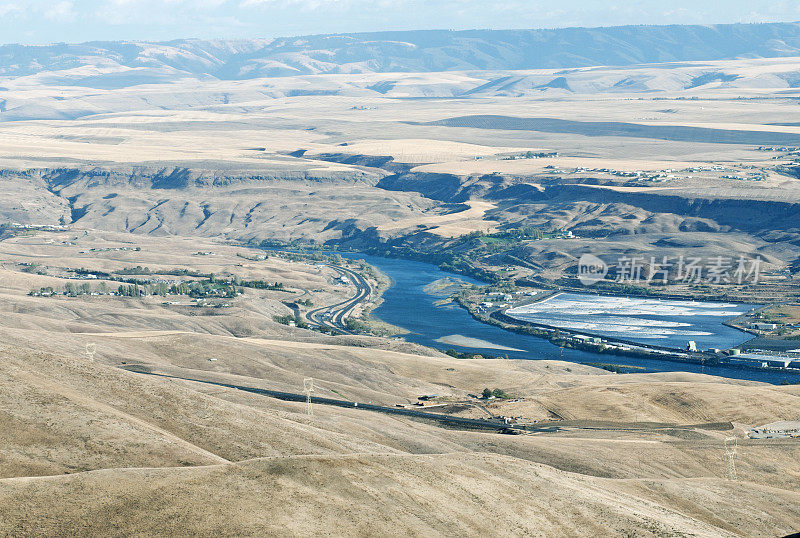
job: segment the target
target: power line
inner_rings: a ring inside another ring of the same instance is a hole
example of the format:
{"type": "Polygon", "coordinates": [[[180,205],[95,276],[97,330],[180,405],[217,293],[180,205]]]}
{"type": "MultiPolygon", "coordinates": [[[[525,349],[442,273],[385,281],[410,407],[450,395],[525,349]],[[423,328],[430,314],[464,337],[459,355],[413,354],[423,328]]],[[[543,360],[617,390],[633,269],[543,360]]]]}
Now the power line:
{"type": "Polygon", "coordinates": [[[311,394],[314,392],[314,382],[313,378],[305,378],[303,382],[304,390],[306,397],[306,409],[309,416],[313,415],[311,394]]]}
{"type": "Polygon", "coordinates": [[[727,478],[730,480],[737,480],[737,477],[735,464],[735,460],[737,456],[737,448],[738,442],[736,437],[726,437],[724,442],[725,450],[725,454],[727,462],[727,478]]]}

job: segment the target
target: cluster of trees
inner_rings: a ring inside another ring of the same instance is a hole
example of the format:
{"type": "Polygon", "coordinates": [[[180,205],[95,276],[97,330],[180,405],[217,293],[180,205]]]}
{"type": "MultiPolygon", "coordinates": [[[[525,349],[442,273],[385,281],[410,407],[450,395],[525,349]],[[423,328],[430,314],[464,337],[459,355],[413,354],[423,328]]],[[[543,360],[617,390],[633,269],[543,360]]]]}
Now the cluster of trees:
{"type": "Polygon", "coordinates": [[[373,280],[378,281],[378,275],[374,267],[370,265],[363,260],[355,260],[359,267],[359,272],[364,276],[373,280]]]}
{"type": "Polygon", "coordinates": [[[345,321],[345,325],[347,329],[353,332],[365,334],[371,334],[377,336],[390,336],[393,334],[391,330],[376,323],[369,323],[368,320],[361,319],[347,318],[345,321]]]}
{"type": "Polygon", "coordinates": [[[483,389],[482,393],[482,397],[485,399],[495,398],[500,399],[506,399],[511,397],[505,392],[501,389],[496,388],[492,390],[488,387],[483,389]]]}
{"type": "MultiPolygon", "coordinates": [[[[187,295],[194,298],[232,298],[244,293],[243,288],[225,283],[214,283],[210,281],[193,281],[170,285],[164,282],[148,283],[133,282],[120,284],[114,292],[117,296],[133,297],[179,295],[187,295]]],[[[32,290],[28,295],[37,296],[43,296],[64,295],[72,297],[91,294],[93,291],[101,295],[111,294],[106,282],[100,281],[93,288],[90,282],[85,282],[77,284],[72,282],[65,283],[63,290],[57,290],[52,287],[44,287],[37,290],[32,290]]]]}
{"type": "MultiPolygon", "coordinates": [[[[41,288],[37,290],[31,290],[28,295],[35,296],[42,296],[65,295],[72,297],[75,297],[81,295],[88,295],[93,293],[92,285],[88,282],[85,282],[78,284],[71,282],[67,282],[64,286],[63,290],[57,290],[51,286],[41,288]]],[[[99,282],[95,288],[94,292],[101,294],[108,294],[108,288],[105,282],[99,282]]]]}
{"type": "Polygon", "coordinates": [[[277,315],[273,316],[273,320],[280,324],[289,325],[294,325],[298,327],[308,329],[312,327],[301,318],[291,314],[287,315],[279,316],[277,315]]]}
{"type": "Polygon", "coordinates": [[[52,287],[43,287],[38,290],[31,290],[28,295],[33,296],[51,296],[57,293],[52,287]]]}
{"type": "MultiPolygon", "coordinates": [[[[488,282],[495,282],[501,280],[501,276],[495,273],[474,266],[472,256],[475,253],[469,253],[457,254],[449,250],[447,250],[436,256],[435,261],[439,266],[443,270],[466,275],[488,282]]],[[[414,259],[430,262],[426,254],[418,254],[414,259]]]]}
{"type": "Polygon", "coordinates": [[[194,298],[202,298],[217,297],[232,298],[244,293],[243,288],[238,288],[234,285],[225,283],[216,283],[212,280],[203,282],[199,281],[194,281],[187,284],[185,282],[178,285],[173,285],[170,289],[170,293],[178,295],[188,295],[194,298]]]}
{"type": "MultiPolygon", "coordinates": [[[[92,287],[89,282],[85,282],[77,284],[70,282],[65,283],[65,294],[70,296],[83,295],[87,295],[92,293],[92,287]]],[[[103,287],[105,287],[105,283],[103,283],[103,287]]]]}
{"type": "Polygon", "coordinates": [[[239,277],[234,277],[230,282],[235,285],[248,288],[270,290],[284,290],[284,285],[280,282],[276,282],[272,283],[267,281],[260,280],[246,281],[241,280],[239,277]]]}
{"type": "MultiPolygon", "coordinates": [[[[284,290],[284,285],[280,282],[272,282],[261,280],[244,280],[238,276],[221,279],[217,278],[214,273],[203,273],[186,269],[177,269],[153,271],[147,267],[138,266],[121,269],[114,273],[124,275],[148,275],[157,274],[175,276],[189,276],[207,279],[201,284],[211,284],[215,286],[223,286],[269,290],[284,290]]],[[[191,290],[184,287],[180,287],[174,286],[168,290],[170,293],[182,295],[191,295],[190,291],[198,289],[193,281],[185,285],[191,286],[191,290]],[[177,290],[183,291],[172,291],[177,290]]],[[[213,291],[208,293],[213,295],[213,291]]]]}
{"type": "Polygon", "coordinates": [[[540,240],[544,238],[544,233],[541,229],[534,227],[524,226],[519,228],[508,230],[505,234],[506,236],[517,239],[535,239],[540,240]]]}
{"type": "Polygon", "coordinates": [[[452,255],[447,257],[439,266],[444,270],[454,272],[465,273],[473,270],[472,262],[467,256],[461,255],[452,255]]]}
{"type": "Polygon", "coordinates": [[[522,226],[517,228],[509,229],[500,232],[489,234],[478,230],[462,236],[455,242],[458,244],[468,243],[476,239],[484,238],[525,239],[543,239],[544,233],[539,227],[526,226],[522,226]]]}
{"type": "Polygon", "coordinates": [[[461,352],[454,349],[448,349],[445,353],[450,356],[455,358],[462,359],[475,359],[494,358],[496,357],[487,356],[475,353],[461,352]]]}
{"type": "Polygon", "coordinates": [[[623,374],[626,373],[626,369],[622,366],[613,364],[592,362],[584,362],[583,364],[600,368],[607,371],[619,374],[623,374]]]}
{"type": "Polygon", "coordinates": [[[39,264],[32,262],[26,264],[22,264],[23,266],[22,271],[26,273],[33,274],[38,274],[42,275],[46,274],[46,269],[39,264]]]}
{"type": "Polygon", "coordinates": [[[81,267],[77,269],[73,269],[73,272],[78,275],[93,275],[99,278],[109,278],[111,277],[110,273],[104,272],[102,271],[92,270],[81,267]]]}
{"type": "MultiPolygon", "coordinates": [[[[244,281],[237,277],[219,282],[212,273],[206,280],[186,281],[179,284],[170,284],[163,282],[150,282],[133,279],[111,279],[123,282],[116,289],[116,295],[131,297],[139,297],[153,295],[163,296],[172,295],[187,295],[194,298],[208,298],[212,297],[231,298],[244,294],[244,288],[248,288],[272,290],[284,290],[284,285],[280,282],[269,282],[260,280],[244,281]]],[[[67,282],[61,292],[50,287],[30,291],[29,295],[42,296],[49,296],[61,294],[70,296],[87,295],[92,293],[92,288],[89,282],[79,283],[67,282]]],[[[102,295],[110,294],[106,282],[101,281],[96,284],[96,292],[102,295]]],[[[134,274],[148,274],[146,273],[130,273],[134,274]]],[[[307,306],[311,305],[309,300],[307,306]]]]}
{"type": "Polygon", "coordinates": [[[132,285],[121,285],[118,287],[117,294],[121,296],[130,297],[141,297],[147,294],[144,286],[140,287],[137,283],[132,285]]]}
{"type": "Polygon", "coordinates": [[[202,272],[186,269],[181,269],[159,270],[153,271],[148,267],[136,266],[134,267],[128,267],[114,271],[115,274],[124,275],[147,275],[158,274],[176,276],[187,276],[207,278],[213,278],[213,273],[200,273],[202,272]]]}
{"type": "Polygon", "coordinates": [[[529,159],[539,158],[554,157],[558,156],[558,152],[538,152],[528,151],[524,153],[517,155],[511,155],[503,158],[503,160],[529,159]]]}
{"type": "Polygon", "coordinates": [[[4,239],[8,237],[13,237],[15,234],[15,229],[8,223],[0,223],[0,239],[4,239]]]}
{"type": "Polygon", "coordinates": [[[243,289],[231,285],[215,283],[210,281],[192,281],[169,285],[166,283],[141,284],[135,283],[131,285],[120,285],[118,289],[118,295],[132,297],[140,297],[150,295],[166,296],[169,295],[185,295],[195,298],[232,298],[244,293],[243,289]]]}
{"type": "Polygon", "coordinates": [[[115,273],[123,275],[148,275],[152,274],[150,269],[147,267],[135,266],[137,267],[130,267],[117,270],[115,273]]]}

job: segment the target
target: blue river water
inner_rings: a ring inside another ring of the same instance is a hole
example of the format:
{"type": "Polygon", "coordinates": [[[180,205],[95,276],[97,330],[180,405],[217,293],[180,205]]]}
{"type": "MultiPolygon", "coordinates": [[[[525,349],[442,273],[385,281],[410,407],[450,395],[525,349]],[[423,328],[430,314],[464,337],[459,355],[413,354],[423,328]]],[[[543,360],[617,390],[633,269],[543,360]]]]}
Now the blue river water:
{"type": "MultiPolygon", "coordinates": [[[[642,367],[649,372],[687,371],[738,379],[752,380],[778,384],[785,380],[794,383],[800,382],[800,373],[704,365],[655,360],[606,354],[599,354],[570,349],[563,349],[543,339],[509,331],[477,321],[464,309],[456,305],[436,306],[441,297],[426,293],[424,287],[437,280],[448,277],[474,283],[480,283],[472,279],[446,272],[433,265],[421,262],[367,255],[359,253],[339,253],[345,257],[364,260],[391,277],[393,284],[383,295],[384,302],[373,312],[379,319],[410,331],[403,337],[407,340],[443,350],[454,349],[465,352],[473,351],[494,356],[505,356],[516,359],[558,359],[577,363],[596,362],[642,367]],[[460,347],[451,343],[442,343],[437,340],[453,335],[458,335],[487,342],[517,351],[475,347],[460,347]]],[[[723,325],[720,318],[713,329],[714,335],[704,337],[704,344],[725,348],[744,342],[750,337],[746,334],[723,325]]],[[[673,321],[682,321],[677,315],[673,321]]],[[[705,324],[704,328],[709,329],[710,325],[705,324]]]]}

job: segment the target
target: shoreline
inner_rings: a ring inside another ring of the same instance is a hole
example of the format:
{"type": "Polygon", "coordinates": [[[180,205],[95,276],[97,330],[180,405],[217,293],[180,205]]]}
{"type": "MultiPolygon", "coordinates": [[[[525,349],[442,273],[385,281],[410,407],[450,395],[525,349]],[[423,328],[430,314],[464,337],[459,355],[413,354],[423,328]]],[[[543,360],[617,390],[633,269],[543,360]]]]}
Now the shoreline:
{"type": "MultiPolygon", "coordinates": [[[[700,352],[693,354],[681,354],[678,349],[648,344],[643,344],[622,339],[611,338],[605,336],[517,320],[499,310],[494,311],[487,318],[476,313],[456,296],[456,303],[463,308],[477,321],[519,334],[540,338],[560,347],[595,353],[599,355],[613,355],[625,357],[660,360],[675,363],[694,364],[704,366],[720,366],[740,370],[768,372],[785,374],[789,376],[798,376],[796,381],[800,382],[800,369],[756,366],[729,362],[727,356],[700,352]],[[605,340],[599,344],[575,340],[574,336],[583,336],[605,340]],[[632,346],[625,349],[614,347],[615,345],[632,346]]],[[[543,298],[547,300],[561,291],[543,298]]]]}
{"type": "MultiPolygon", "coordinates": [[[[520,319],[508,314],[509,310],[533,304],[543,303],[562,294],[570,293],[577,294],[576,292],[559,291],[541,298],[536,297],[521,302],[511,307],[499,310],[503,316],[514,321],[508,324],[525,324],[537,327],[596,338],[600,338],[610,342],[661,350],[671,352],[686,352],[683,348],[644,343],[619,337],[605,335],[585,330],[538,323],[520,319]]],[[[735,330],[743,334],[751,337],[735,347],[739,347],[754,339],[752,332],[732,324],[733,321],[769,306],[761,305],[756,305],[746,313],[721,321],[720,324],[735,330]]],[[[654,300],[650,297],[637,297],[633,295],[628,295],[624,297],[654,300]]],[[[693,301],[699,303],[709,303],[713,301],[693,301]]],[[[603,294],[590,294],[601,298],[603,294]]],[[[607,295],[605,297],[617,297],[607,295]]]]}
{"type": "MultiPolygon", "coordinates": [[[[584,332],[526,322],[507,316],[504,312],[496,311],[488,316],[483,316],[473,311],[458,295],[454,294],[454,302],[466,310],[475,321],[511,332],[539,338],[559,347],[592,353],[600,356],[611,355],[663,361],[679,364],[693,364],[703,366],[720,366],[740,370],[767,372],[785,374],[789,376],[800,376],[800,369],[756,366],[729,362],[726,356],[699,352],[692,355],[675,348],[646,344],[584,332]],[[583,336],[602,339],[606,341],[598,344],[576,340],[574,336],[583,336]],[[631,346],[625,349],[616,346],[631,346]],[[496,317],[506,317],[508,321],[496,317]]],[[[362,251],[337,251],[318,249],[310,251],[309,255],[349,254],[348,258],[359,255],[376,256],[362,251]]],[[[544,288],[550,292],[542,297],[531,298],[527,304],[542,302],[562,293],[573,293],[567,289],[544,288]]],[[[663,297],[630,293],[601,293],[597,290],[593,295],[622,296],[656,300],[663,297]]],[[[389,287],[396,285],[395,281],[378,267],[364,260],[368,265],[389,278],[389,287]]],[[[305,255],[301,252],[272,247],[264,250],[282,252],[298,255],[305,255]]],[[[400,256],[391,256],[392,259],[420,262],[422,260],[410,259],[400,256]]],[[[667,300],[680,300],[702,302],[688,297],[675,297],[667,300]]],[[[370,313],[371,317],[385,323],[380,317],[370,313]]],[[[450,272],[424,261],[443,271],[450,272]]],[[[585,289],[574,293],[585,293],[585,289]]],[[[740,328],[732,327],[744,333],[740,328]]]]}

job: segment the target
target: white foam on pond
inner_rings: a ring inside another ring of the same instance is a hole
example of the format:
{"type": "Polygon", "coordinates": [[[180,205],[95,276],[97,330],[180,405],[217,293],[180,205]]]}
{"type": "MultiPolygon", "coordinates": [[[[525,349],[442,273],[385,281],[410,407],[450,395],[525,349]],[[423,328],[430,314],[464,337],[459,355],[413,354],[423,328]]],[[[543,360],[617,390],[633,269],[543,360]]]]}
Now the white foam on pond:
{"type": "Polygon", "coordinates": [[[702,302],[624,297],[602,296],[561,293],[542,301],[510,309],[505,313],[516,319],[542,325],[630,340],[669,340],[673,346],[683,347],[689,339],[714,336],[713,328],[720,325],[724,320],[741,315],[747,312],[740,305],[720,302],[702,302]]]}
{"type": "Polygon", "coordinates": [[[583,295],[571,294],[558,294],[542,301],[508,310],[509,315],[534,313],[544,311],[551,312],[567,312],[584,315],[605,314],[625,314],[633,316],[649,315],[654,316],[703,316],[734,317],[745,313],[736,304],[708,302],[674,301],[640,298],[583,295]]]}

